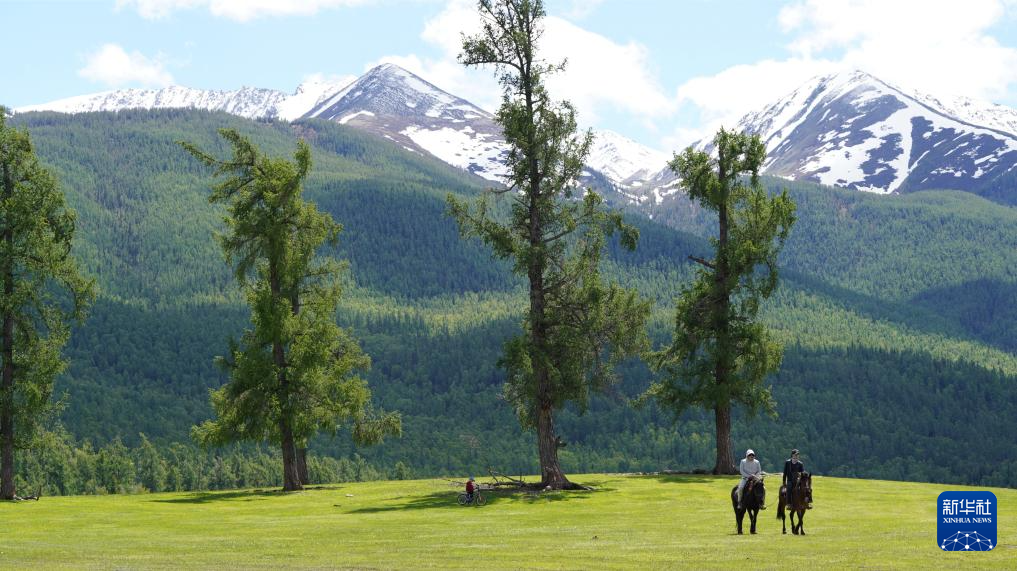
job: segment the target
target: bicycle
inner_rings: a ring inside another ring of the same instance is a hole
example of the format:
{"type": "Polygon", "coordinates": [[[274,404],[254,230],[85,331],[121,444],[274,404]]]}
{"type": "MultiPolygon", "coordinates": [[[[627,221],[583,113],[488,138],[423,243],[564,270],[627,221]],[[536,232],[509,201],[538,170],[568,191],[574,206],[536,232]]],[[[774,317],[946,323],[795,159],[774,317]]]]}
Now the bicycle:
{"type": "Polygon", "coordinates": [[[464,506],[471,504],[478,507],[486,504],[486,498],[478,491],[474,491],[472,500],[471,501],[466,493],[461,493],[458,497],[458,501],[459,505],[464,506]]]}

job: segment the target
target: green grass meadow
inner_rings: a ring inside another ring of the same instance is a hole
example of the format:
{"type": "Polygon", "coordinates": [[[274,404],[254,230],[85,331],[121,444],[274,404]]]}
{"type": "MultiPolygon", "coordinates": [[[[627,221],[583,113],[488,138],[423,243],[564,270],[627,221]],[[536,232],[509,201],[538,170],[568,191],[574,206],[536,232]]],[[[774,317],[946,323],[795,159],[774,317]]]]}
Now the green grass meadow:
{"type": "Polygon", "coordinates": [[[536,494],[487,492],[486,507],[461,507],[455,502],[459,490],[443,480],[393,481],[324,486],[289,494],[262,490],[110,496],[45,497],[39,502],[0,503],[0,569],[269,569],[292,568],[329,569],[846,569],[1017,568],[1017,490],[993,489],[998,499],[998,548],[988,553],[944,553],[936,545],[937,497],[941,491],[971,489],[957,486],[815,477],[813,510],[806,515],[804,537],[780,534],[773,480],[768,493],[769,509],[760,513],[758,534],[737,536],[728,494],[735,479],[707,476],[584,475],[572,479],[596,487],[595,491],[536,494]]]}

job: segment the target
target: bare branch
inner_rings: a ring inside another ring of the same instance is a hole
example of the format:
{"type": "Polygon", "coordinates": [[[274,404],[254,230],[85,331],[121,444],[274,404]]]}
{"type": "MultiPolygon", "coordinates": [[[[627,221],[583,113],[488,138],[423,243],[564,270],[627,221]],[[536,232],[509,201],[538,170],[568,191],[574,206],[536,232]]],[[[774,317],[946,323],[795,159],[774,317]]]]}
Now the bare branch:
{"type": "Polygon", "coordinates": [[[713,263],[706,260],[697,256],[689,255],[688,258],[690,260],[698,263],[702,265],[711,269],[716,269],[716,267],[713,263]]]}

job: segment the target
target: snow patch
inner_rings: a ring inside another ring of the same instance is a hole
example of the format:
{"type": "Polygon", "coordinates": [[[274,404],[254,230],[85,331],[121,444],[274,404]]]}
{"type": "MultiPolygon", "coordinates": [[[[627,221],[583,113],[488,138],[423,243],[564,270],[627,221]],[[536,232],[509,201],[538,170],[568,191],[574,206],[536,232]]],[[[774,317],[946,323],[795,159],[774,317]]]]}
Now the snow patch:
{"type": "Polygon", "coordinates": [[[374,112],[363,110],[348,114],[341,118],[338,122],[343,125],[347,123],[351,120],[359,116],[366,116],[373,117],[375,116],[374,112]]]}
{"type": "Polygon", "coordinates": [[[504,142],[489,140],[487,135],[467,132],[446,127],[431,130],[416,126],[410,126],[400,132],[416,144],[444,162],[476,174],[491,181],[502,183],[508,173],[502,160],[508,149],[504,142]]]}

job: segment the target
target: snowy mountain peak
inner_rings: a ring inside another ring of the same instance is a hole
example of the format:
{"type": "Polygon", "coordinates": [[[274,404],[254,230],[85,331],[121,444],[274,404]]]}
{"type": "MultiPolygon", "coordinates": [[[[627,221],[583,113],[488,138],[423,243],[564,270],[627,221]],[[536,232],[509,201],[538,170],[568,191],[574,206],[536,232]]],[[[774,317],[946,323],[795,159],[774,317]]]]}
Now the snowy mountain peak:
{"type": "Polygon", "coordinates": [[[839,72],[820,77],[820,82],[834,88],[850,88],[854,86],[865,84],[871,84],[886,85],[883,81],[868,73],[858,69],[853,69],[839,72]]]}
{"type": "MultiPolygon", "coordinates": [[[[880,193],[903,192],[932,188],[966,190],[990,196],[1012,193],[1013,180],[1017,180],[1017,110],[964,98],[941,98],[902,90],[862,71],[854,70],[814,78],[760,111],[743,116],[736,129],[760,134],[769,150],[763,173],[880,193]]],[[[494,182],[504,182],[507,146],[492,114],[441,89],[396,64],[382,64],[357,78],[308,77],[293,93],[246,87],[232,91],[200,90],[177,86],[154,90],[130,89],[104,92],[19,108],[17,112],[48,110],[72,113],[140,108],[193,108],[221,111],[253,119],[279,119],[322,118],[373,133],[412,152],[429,155],[494,182]]],[[[667,167],[668,156],[608,130],[596,134],[581,183],[618,193],[622,200],[637,204],[660,204],[681,190],[673,173],[667,167]]]]}
{"type": "Polygon", "coordinates": [[[617,183],[624,184],[640,183],[651,177],[667,166],[668,156],[663,153],[642,145],[613,131],[602,130],[596,132],[587,161],[587,165],[599,171],[617,183]]]}
{"type": "Polygon", "coordinates": [[[942,110],[949,115],[966,122],[998,130],[1010,134],[1017,135],[1017,109],[961,96],[945,97],[937,97],[927,94],[918,92],[914,94],[916,99],[931,107],[942,110]]]}
{"type": "Polygon", "coordinates": [[[17,112],[41,111],[46,110],[67,113],[76,113],[96,111],[113,111],[138,108],[194,108],[225,112],[251,119],[273,116],[276,106],[288,96],[280,91],[268,89],[245,87],[235,91],[201,90],[178,86],[170,86],[156,90],[130,89],[110,91],[58,100],[48,103],[18,108],[17,112]]]}
{"type": "Polygon", "coordinates": [[[320,118],[339,121],[350,113],[368,111],[372,113],[406,117],[422,115],[431,118],[462,122],[483,117],[491,118],[490,114],[464,100],[450,94],[395,64],[382,64],[370,70],[348,86],[317,105],[305,114],[305,118],[320,118]]]}
{"type": "Polygon", "coordinates": [[[495,182],[503,182],[505,148],[500,127],[495,123],[491,114],[464,100],[442,90],[416,75],[394,64],[384,64],[375,67],[343,89],[322,100],[302,117],[334,121],[371,132],[396,143],[413,152],[428,153],[445,162],[495,182]]]}
{"type": "Polygon", "coordinates": [[[739,122],[738,129],[760,134],[767,147],[769,157],[763,169],[768,174],[881,193],[918,190],[927,188],[980,189],[1017,166],[1017,136],[968,122],[945,110],[930,98],[920,99],[859,70],[813,79],[787,96],[758,112],[747,115],[739,122]]]}
{"type": "Polygon", "coordinates": [[[833,101],[854,95],[853,103],[861,105],[897,91],[869,74],[858,70],[845,72],[817,77],[810,80],[785,97],[758,112],[746,115],[738,124],[739,130],[747,130],[760,135],[767,148],[771,162],[775,157],[775,149],[782,145],[805,119],[814,107],[824,101],[833,101]]]}

